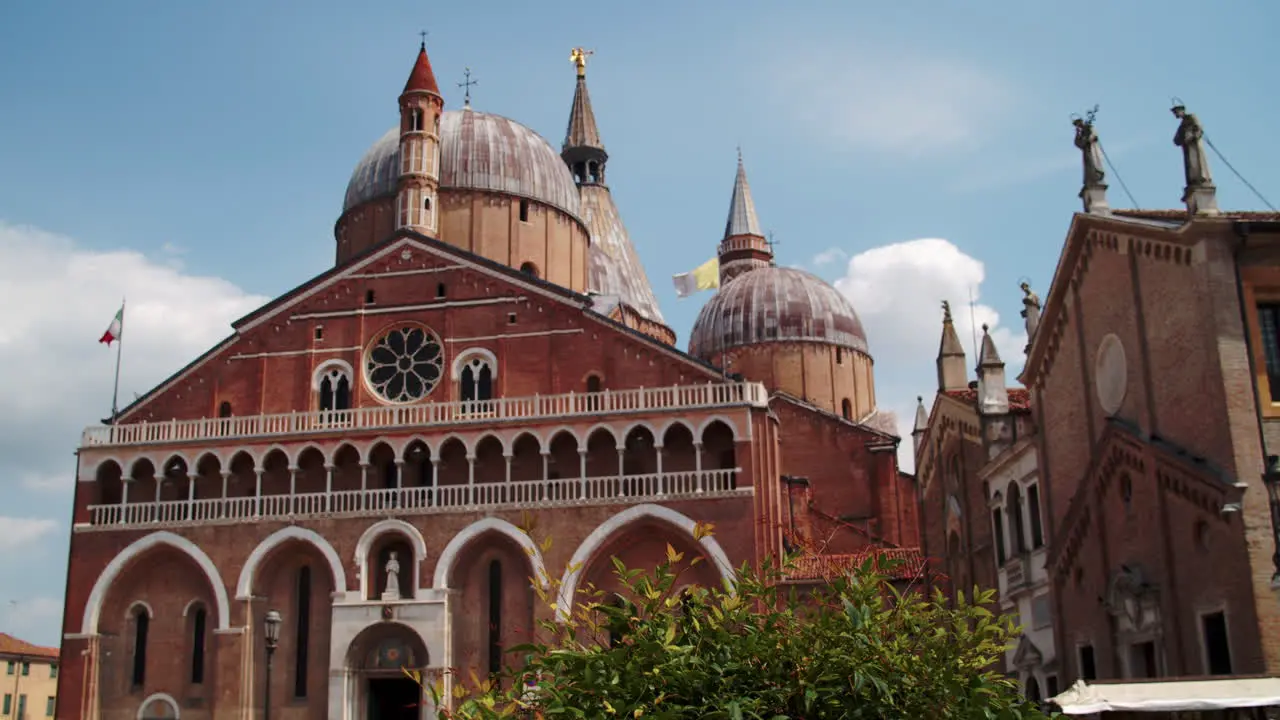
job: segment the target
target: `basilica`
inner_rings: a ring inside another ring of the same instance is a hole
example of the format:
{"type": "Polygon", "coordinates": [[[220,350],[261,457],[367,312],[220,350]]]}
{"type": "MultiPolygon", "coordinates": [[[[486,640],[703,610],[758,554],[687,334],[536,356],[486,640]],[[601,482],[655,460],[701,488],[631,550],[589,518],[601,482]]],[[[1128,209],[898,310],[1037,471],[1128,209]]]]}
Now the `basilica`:
{"type": "Polygon", "coordinates": [[[855,310],[840,292],[810,273],[776,266],[739,157],[724,229],[706,228],[708,254],[716,243],[721,286],[701,311],[684,349],[666,322],[607,182],[610,159],[588,95],[585,52],[573,51],[576,80],[560,150],[520,122],[471,107],[447,107],[423,45],[396,102],[386,99],[387,130],[355,165],[335,224],[335,265],[233,323],[228,337],[81,438],[78,462],[57,710],[59,719],[248,718],[427,718],[434,705],[401,670],[414,669],[450,688],[520,662],[506,650],[533,637],[537,621],[562,619],[582,603],[620,591],[610,558],[650,568],[669,546],[703,561],[684,576],[690,584],[729,585],[742,565],[802,550],[786,582],[812,585],[871,555],[892,557],[904,582],[923,573],[916,480],[898,470],[895,420],[877,407],[870,344],[855,310]]]}

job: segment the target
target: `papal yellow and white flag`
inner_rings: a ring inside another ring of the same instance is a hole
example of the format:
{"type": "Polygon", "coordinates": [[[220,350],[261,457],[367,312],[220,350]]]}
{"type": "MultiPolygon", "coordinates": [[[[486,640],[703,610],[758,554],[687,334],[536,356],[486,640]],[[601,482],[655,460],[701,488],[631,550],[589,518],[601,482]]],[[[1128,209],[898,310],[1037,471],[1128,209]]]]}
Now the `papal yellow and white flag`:
{"type": "Polygon", "coordinates": [[[719,288],[719,263],[718,258],[713,258],[691,271],[674,275],[673,280],[678,298],[684,298],[702,290],[719,288]]]}

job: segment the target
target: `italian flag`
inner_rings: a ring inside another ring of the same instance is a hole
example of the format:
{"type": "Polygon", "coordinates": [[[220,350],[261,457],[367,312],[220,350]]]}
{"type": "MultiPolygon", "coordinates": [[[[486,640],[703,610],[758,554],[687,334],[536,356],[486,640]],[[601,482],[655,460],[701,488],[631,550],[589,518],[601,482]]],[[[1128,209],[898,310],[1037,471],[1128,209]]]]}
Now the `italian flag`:
{"type": "Polygon", "coordinates": [[[99,343],[105,343],[109,346],[115,341],[120,340],[122,333],[124,306],[122,305],[121,309],[117,312],[109,326],[100,339],[99,343]]]}

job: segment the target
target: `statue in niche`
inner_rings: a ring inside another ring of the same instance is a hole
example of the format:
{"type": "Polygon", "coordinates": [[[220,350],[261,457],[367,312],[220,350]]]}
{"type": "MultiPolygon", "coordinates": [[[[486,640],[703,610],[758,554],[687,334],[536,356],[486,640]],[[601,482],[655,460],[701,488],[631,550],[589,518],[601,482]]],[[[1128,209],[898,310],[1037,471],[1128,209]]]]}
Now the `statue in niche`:
{"type": "Polygon", "coordinates": [[[395,600],[400,599],[399,578],[400,567],[396,551],[391,551],[385,566],[386,580],[386,585],[382,597],[385,600],[395,600]]]}
{"type": "Polygon", "coordinates": [[[1213,183],[1205,150],[1204,129],[1194,114],[1188,113],[1183,105],[1177,104],[1171,110],[1174,116],[1179,119],[1180,123],[1173,139],[1174,144],[1182,149],[1184,164],[1184,175],[1187,188],[1211,187],[1213,183]]]}

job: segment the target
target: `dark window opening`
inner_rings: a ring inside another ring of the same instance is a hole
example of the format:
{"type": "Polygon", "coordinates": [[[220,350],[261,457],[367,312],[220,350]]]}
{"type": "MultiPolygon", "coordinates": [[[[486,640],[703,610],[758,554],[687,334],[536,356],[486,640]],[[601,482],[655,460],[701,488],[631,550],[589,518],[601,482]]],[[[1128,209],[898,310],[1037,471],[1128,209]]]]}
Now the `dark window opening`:
{"type": "Polygon", "coordinates": [[[314,340],[322,340],[324,336],[323,326],[316,326],[314,330],[314,340]]]}
{"type": "Polygon", "coordinates": [[[1029,677],[1026,683],[1026,696],[1029,701],[1039,704],[1042,699],[1038,681],[1033,677],[1029,677]]]}
{"type": "Polygon", "coordinates": [[[608,625],[609,644],[611,648],[616,647],[622,642],[629,624],[628,617],[629,613],[624,612],[629,609],[629,604],[623,597],[615,594],[611,604],[616,609],[622,611],[617,618],[611,619],[608,625]]]}
{"type": "Polygon", "coordinates": [[[520,267],[520,271],[535,278],[540,277],[538,269],[532,262],[525,262],[520,267]]]}
{"type": "Polygon", "coordinates": [[[852,408],[850,400],[846,398],[842,400],[841,408],[843,419],[852,421],[852,408]]]}
{"type": "Polygon", "coordinates": [[[1021,488],[1014,482],[1010,487],[1005,510],[1008,518],[1010,535],[1009,548],[1010,553],[1022,553],[1026,551],[1026,538],[1022,507],[1021,488]]]}
{"type": "Polygon", "coordinates": [[[366,304],[371,304],[375,303],[375,297],[376,299],[375,290],[370,289],[366,291],[365,300],[366,304]]]}
{"type": "Polygon", "coordinates": [[[587,377],[586,385],[587,387],[587,392],[592,393],[597,393],[601,391],[601,378],[596,375],[591,375],[587,377]]]}
{"type": "Polygon", "coordinates": [[[1039,493],[1037,484],[1033,484],[1028,487],[1028,511],[1030,520],[1032,548],[1037,549],[1044,546],[1044,539],[1041,514],[1039,493]]]}
{"type": "Polygon", "coordinates": [[[1079,674],[1082,679],[1089,681],[1097,679],[1094,649],[1091,645],[1080,646],[1079,653],[1079,674]]]}
{"type": "Polygon", "coordinates": [[[429,196],[423,198],[423,210],[429,212],[431,211],[431,199],[429,196]]]}
{"type": "Polygon", "coordinates": [[[519,202],[519,220],[522,222],[529,222],[529,204],[528,200],[522,199],[519,202]]]}
{"type": "Polygon", "coordinates": [[[836,360],[837,364],[843,364],[843,349],[838,347],[836,349],[836,360]]]}
{"type": "Polygon", "coordinates": [[[1051,675],[1046,678],[1046,688],[1048,693],[1048,697],[1051,698],[1056,697],[1059,693],[1058,679],[1056,675],[1051,675]]]}
{"type": "Polygon", "coordinates": [[[232,407],[230,402],[224,401],[220,403],[218,413],[219,418],[227,418],[232,416],[232,407]]]}
{"type": "Polygon", "coordinates": [[[1229,675],[1233,672],[1225,612],[1216,612],[1202,617],[1202,627],[1206,656],[1207,672],[1211,675],[1229,675]]]}
{"type": "Polygon", "coordinates": [[[472,361],[464,368],[461,376],[460,389],[462,401],[484,401],[492,399],[493,394],[492,381],[492,370],[487,362],[478,359],[472,361]]]}
{"type": "Polygon", "coordinates": [[[436,291],[436,298],[445,298],[447,293],[447,289],[445,283],[438,283],[436,291]]]}
{"type": "Polygon", "coordinates": [[[1120,487],[1121,495],[1122,499],[1127,506],[1132,499],[1133,492],[1132,479],[1127,474],[1122,477],[1120,487]]]}
{"type": "Polygon", "coordinates": [[[516,324],[517,320],[516,313],[508,313],[508,324],[516,324]]]}
{"type": "Polygon", "coordinates": [[[1156,649],[1154,642],[1149,641],[1135,644],[1132,649],[1133,671],[1131,675],[1135,678],[1149,679],[1158,677],[1156,649]]]}
{"type": "Polygon", "coordinates": [[[411,113],[411,124],[410,129],[413,131],[419,131],[423,130],[423,114],[421,108],[414,108],[411,113]]]}
{"type": "Polygon", "coordinates": [[[1001,509],[997,508],[992,511],[993,533],[998,565],[1002,565],[1006,562],[1007,556],[1003,518],[1003,513],[1001,509]]]}
{"type": "Polygon", "coordinates": [[[191,684],[198,684],[204,683],[205,648],[206,636],[206,612],[203,608],[199,608],[194,613],[192,632],[191,684]]]}
{"type": "Polygon", "coordinates": [[[1258,318],[1268,380],[1271,402],[1280,402],[1280,304],[1270,303],[1257,305],[1258,318]]]}
{"type": "Polygon", "coordinates": [[[499,673],[502,668],[502,620],[501,607],[503,594],[502,589],[502,569],[501,564],[497,559],[490,561],[488,573],[489,590],[488,631],[488,667],[491,674],[499,673]]]}
{"type": "Polygon", "coordinates": [[[345,374],[336,371],[328,374],[322,379],[320,386],[319,409],[325,411],[345,410],[350,409],[351,404],[350,397],[350,385],[349,380],[345,374]]]}
{"type": "Polygon", "coordinates": [[[136,689],[144,686],[146,673],[147,638],[149,629],[149,617],[145,608],[140,608],[134,613],[135,625],[135,630],[131,679],[131,685],[136,689]]]}
{"type": "Polygon", "coordinates": [[[309,566],[304,566],[299,569],[297,585],[296,636],[294,666],[294,697],[304,699],[307,695],[307,685],[311,599],[311,571],[309,566]]]}

